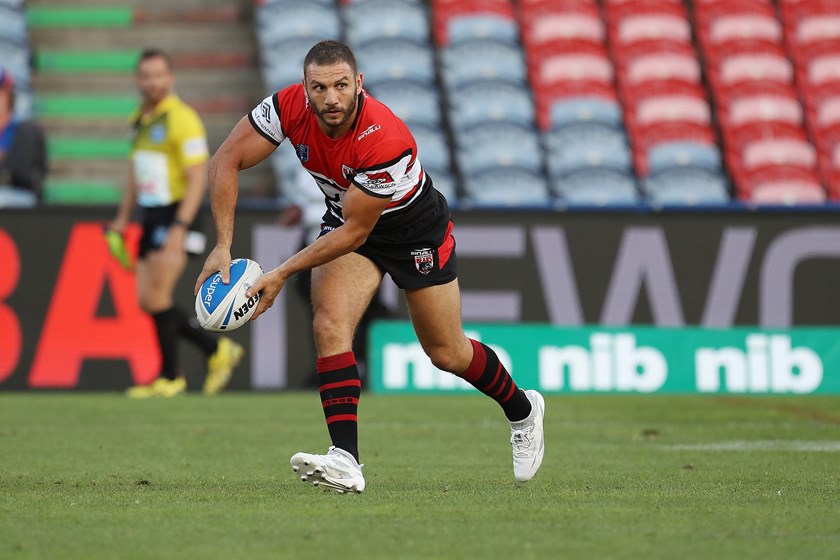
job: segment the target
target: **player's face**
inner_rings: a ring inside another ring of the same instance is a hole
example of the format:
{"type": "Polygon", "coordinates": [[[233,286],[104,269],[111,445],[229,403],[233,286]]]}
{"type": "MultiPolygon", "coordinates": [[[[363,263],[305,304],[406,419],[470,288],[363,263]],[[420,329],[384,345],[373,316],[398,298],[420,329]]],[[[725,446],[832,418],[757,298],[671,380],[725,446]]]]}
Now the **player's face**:
{"type": "Polygon", "coordinates": [[[361,85],[361,75],[355,75],[347,62],[323,66],[312,64],[307,68],[304,79],[308,98],[318,119],[325,132],[333,137],[342,134],[352,125],[352,119],[356,113],[358,92],[361,85]]]}
{"type": "Polygon", "coordinates": [[[150,105],[155,105],[164,99],[171,91],[174,84],[174,76],[165,59],[157,56],[142,61],[137,70],[136,75],[136,81],[138,89],[145,104],[150,105]]]}

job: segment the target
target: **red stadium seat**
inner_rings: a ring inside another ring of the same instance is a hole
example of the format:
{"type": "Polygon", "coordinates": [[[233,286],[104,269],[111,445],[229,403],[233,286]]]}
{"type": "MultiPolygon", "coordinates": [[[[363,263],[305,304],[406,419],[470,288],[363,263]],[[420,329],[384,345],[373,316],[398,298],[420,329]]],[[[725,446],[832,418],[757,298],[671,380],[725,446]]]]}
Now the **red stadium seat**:
{"type": "Polygon", "coordinates": [[[826,198],[826,193],[814,173],[800,168],[783,165],[773,165],[758,169],[746,176],[743,184],[737,186],[740,194],[744,199],[761,204],[816,204],[824,202],[826,198]]]}
{"type": "Polygon", "coordinates": [[[599,82],[611,84],[613,80],[613,68],[611,62],[607,58],[589,54],[571,54],[567,55],[557,55],[544,58],[540,61],[537,73],[535,87],[540,87],[554,83],[572,81],[599,82]]]}
{"type": "Polygon", "coordinates": [[[721,62],[718,77],[720,84],[724,87],[739,83],[758,80],[765,81],[787,83],[793,83],[794,74],[793,67],[789,59],[785,57],[767,53],[756,53],[754,54],[742,54],[726,57],[721,62]]]}
{"type": "Polygon", "coordinates": [[[691,96],[662,96],[660,97],[651,97],[640,101],[632,110],[627,113],[628,127],[646,126],[663,121],[670,121],[706,125],[711,126],[711,117],[709,104],[703,99],[691,96]]]}
{"type": "Polygon", "coordinates": [[[698,99],[706,100],[706,93],[700,84],[675,80],[659,80],[646,83],[642,87],[626,88],[622,88],[622,98],[625,105],[629,107],[635,106],[639,101],[653,97],[672,96],[687,96],[694,97],[698,99]]]}
{"type": "Polygon", "coordinates": [[[752,97],[747,97],[736,99],[727,107],[720,111],[721,120],[725,125],[738,126],[744,125],[754,122],[770,122],[785,123],[801,127],[803,114],[802,108],[798,101],[789,98],[769,95],[759,95],[752,97]]]}
{"type": "Polygon", "coordinates": [[[616,23],[615,30],[611,35],[614,46],[617,49],[638,41],[655,40],[668,40],[686,43],[691,43],[691,30],[687,18],[669,14],[644,14],[642,15],[629,16],[620,20],[616,23]]]}
{"type": "Polygon", "coordinates": [[[567,40],[574,39],[603,43],[605,36],[605,31],[603,23],[597,15],[577,13],[548,13],[542,15],[529,24],[523,26],[523,41],[528,45],[537,45],[559,39],[567,40]]]}
{"type": "Polygon", "coordinates": [[[745,39],[780,43],[783,37],[782,28],[777,18],[761,14],[739,14],[719,17],[710,23],[709,30],[709,45],[717,45],[731,41],[745,39]]]}
{"type": "Polygon", "coordinates": [[[816,169],[817,161],[817,155],[816,151],[811,143],[801,139],[785,138],[772,138],[753,141],[745,145],[742,152],[742,165],[745,170],[763,167],[769,165],[786,165],[800,167],[806,169],[816,169]]]}
{"type": "Polygon", "coordinates": [[[675,54],[664,54],[652,54],[635,58],[628,61],[626,65],[626,72],[622,73],[628,87],[637,87],[644,83],[666,80],[674,80],[692,83],[701,83],[701,70],[699,62],[695,55],[675,54]]]}

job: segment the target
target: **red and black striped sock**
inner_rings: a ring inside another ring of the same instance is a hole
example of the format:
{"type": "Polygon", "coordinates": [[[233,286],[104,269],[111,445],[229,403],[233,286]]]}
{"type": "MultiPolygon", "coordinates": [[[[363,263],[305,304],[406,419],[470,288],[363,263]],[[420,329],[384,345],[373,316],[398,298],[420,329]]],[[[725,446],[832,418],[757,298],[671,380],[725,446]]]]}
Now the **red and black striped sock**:
{"type": "Polygon", "coordinates": [[[477,341],[469,339],[473,346],[474,354],[471,362],[467,369],[460,376],[486,395],[492,398],[501,405],[509,421],[519,421],[524,419],[531,413],[531,404],[524,392],[516,386],[514,381],[493,350],[489,347],[477,341]]]}
{"type": "Polygon", "coordinates": [[[318,358],[316,364],[320,388],[320,395],[328,429],[333,445],[350,453],[358,460],[357,411],[361,388],[361,381],[353,352],[347,352],[337,355],[318,358]]]}

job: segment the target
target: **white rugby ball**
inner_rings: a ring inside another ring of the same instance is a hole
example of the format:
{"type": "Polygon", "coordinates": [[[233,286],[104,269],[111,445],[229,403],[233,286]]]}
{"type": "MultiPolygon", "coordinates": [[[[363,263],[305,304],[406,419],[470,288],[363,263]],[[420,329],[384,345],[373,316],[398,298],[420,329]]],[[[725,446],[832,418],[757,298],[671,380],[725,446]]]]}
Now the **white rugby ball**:
{"type": "Polygon", "coordinates": [[[204,281],[196,297],[195,310],[199,324],[206,330],[217,332],[224,332],[234,330],[242,326],[250,320],[256,308],[260,297],[258,293],[249,298],[246,293],[258,278],[263,274],[263,270],[259,264],[249,259],[234,259],[230,265],[230,284],[223,284],[221,272],[216,272],[204,281]]]}

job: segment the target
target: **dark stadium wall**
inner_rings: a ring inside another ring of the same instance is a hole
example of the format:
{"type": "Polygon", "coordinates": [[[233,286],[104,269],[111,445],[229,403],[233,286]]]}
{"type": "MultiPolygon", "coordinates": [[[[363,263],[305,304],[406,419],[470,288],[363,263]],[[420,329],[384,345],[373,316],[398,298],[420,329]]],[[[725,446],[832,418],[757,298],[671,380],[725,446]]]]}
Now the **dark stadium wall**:
{"type": "MultiPolygon", "coordinates": [[[[478,212],[454,214],[464,319],[471,322],[515,323],[522,322],[567,325],[748,326],[837,325],[840,320],[840,231],[835,213],[786,211],[753,213],[699,211],[666,213],[609,212],[561,213],[539,212],[478,212]]],[[[132,383],[152,379],[159,365],[150,320],[137,309],[133,277],[110,258],[100,230],[113,210],[92,208],[47,208],[42,210],[0,212],[0,388],[8,390],[36,389],[121,390],[132,383]]],[[[231,334],[249,350],[232,383],[233,390],[297,388],[311,375],[314,355],[309,327],[308,305],[291,282],[271,311],[254,324],[231,334]]],[[[302,231],[276,226],[276,213],[243,211],[237,213],[233,257],[251,256],[269,270],[299,247],[302,231]]],[[[192,387],[200,387],[204,365],[202,356],[184,343],[181,348],[184,371],[192,387]]],[[[193,311],[192,283],[201,268],[202,260],[193,258],[178,290],[179,305],[193,311]]],[[[406,318],[405,304],[392,283],[385,281],[381,298],[397,318],[406,318]]],[[[136,244],[137,230],[131,231],[128,240],[136,244]]]]}

